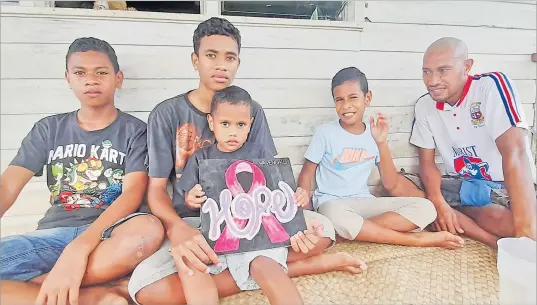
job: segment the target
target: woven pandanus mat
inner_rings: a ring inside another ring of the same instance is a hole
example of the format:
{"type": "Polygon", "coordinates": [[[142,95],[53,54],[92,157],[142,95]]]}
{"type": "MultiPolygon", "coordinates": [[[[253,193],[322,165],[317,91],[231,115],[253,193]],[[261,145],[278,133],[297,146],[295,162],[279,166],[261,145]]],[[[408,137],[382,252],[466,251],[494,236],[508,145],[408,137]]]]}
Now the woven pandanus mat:
{"type": "MultiPolygon", "coordinates": [[[[421,248],[353,242],[341,242],[327,252],[347,252],[366,261],[368,268],[364,273],[356,275],[342,272],[332,272],[319,275],[304,276],[293,279],[297,286],[306,304],[316,305],[333,304],[475,304],[498,304],[498,275],[496,267],[496,252],[483,244],[469,239],[465,239],[465,246],[458,250],[448,250],[437,248],[421,248]]],[[[236,304],[269,304],[261,290],[244,292],[221,300],[221,304],[229,305],[236,304]]]]}

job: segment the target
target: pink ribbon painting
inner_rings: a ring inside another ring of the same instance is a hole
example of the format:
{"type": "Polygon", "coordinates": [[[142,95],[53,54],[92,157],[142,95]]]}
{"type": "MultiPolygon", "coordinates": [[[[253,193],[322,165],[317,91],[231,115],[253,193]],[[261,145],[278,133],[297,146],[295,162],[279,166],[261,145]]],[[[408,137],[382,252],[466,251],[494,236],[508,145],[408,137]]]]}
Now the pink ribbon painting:
{"type": "MultiPolygon", "coordinates": [[[[256,189],[261,186],[266,187],[266,179],[261,169],[251,162],[240,160],[230,165],[225,174],[225,179],[227,187],[234,198],[241,194],[246,193],[237,179],[237,174],[244,172],[252,173],[252,185],[247,193],[251,195],[256,189]]],[[[281,224],[273,214],[269,212],[269,215],[263,216],[261,222],[266,233],[272,243],[279,243],[284,242],[290,239],[289,235],[281,224]]],[[[239,248],[240,239],[232,234],[227,226],[226,226],[215,244],[214,248],[215,252],[221,253],[238,250],[239,248]]],[[[248,224],[248,219],[240,219],[234,216],[233,215],[233,220],[239,228],[243,228],[248,224]]]]}

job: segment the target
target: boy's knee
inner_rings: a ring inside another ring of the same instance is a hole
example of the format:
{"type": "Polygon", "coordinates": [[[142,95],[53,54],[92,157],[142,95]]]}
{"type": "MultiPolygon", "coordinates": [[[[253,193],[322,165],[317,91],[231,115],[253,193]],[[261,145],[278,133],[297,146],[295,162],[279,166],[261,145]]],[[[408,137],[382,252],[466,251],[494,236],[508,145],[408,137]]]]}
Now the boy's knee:
{"type": "Polygon", "coordinates": [[[129,253],[133,253],[139,259],[145,259],[159,249],[165,237],[163,225],[157,218],[151,215],[141,215],[128,220],[124,225],[125,227],[118,242],[118,248],[129,253]]]}
{"type": "Polygon", "coordinates": [[[331,222],[334,229],[335,233],[341,237],[348,240],[353,240],[357,235],[361,229],[364,221],[363,217],[355,213],[344,206],[340,206],[336,203],[328,203],[330,204],[322,205],[319,209],[320,213],[327,217],[327,219],[331,222]]]}

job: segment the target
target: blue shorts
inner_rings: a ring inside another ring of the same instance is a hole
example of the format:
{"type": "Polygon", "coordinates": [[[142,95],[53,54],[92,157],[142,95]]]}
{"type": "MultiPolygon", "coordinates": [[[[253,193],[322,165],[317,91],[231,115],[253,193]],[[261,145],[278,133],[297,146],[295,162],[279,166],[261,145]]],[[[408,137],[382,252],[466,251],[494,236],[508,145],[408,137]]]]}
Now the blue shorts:
{"type": "MultiPolygon", "coordinates": [[[[91,224],[75,227],[62,227],[39,230],[19,235],[8,236],[0,239],[0,280],[24,281],[28,281],[38,276],[48,273],[53,267],[66,246],[85,231],[91,224]]],[[[132,218],[141,215],[147,215],[147,213],[134,213],[117,221],[115,224],[104,230],[101,236],[101,240],[105,240],[111,237],[113,229],[132,218]]]]}

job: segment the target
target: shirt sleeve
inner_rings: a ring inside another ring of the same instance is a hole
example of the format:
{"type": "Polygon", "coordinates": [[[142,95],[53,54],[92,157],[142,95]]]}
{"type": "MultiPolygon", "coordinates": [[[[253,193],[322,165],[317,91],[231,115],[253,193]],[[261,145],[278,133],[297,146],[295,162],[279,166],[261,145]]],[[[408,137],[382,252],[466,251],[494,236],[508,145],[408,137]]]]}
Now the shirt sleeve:
{"type": "Polygon", "coordinates": [[[485,79],[490,85],[484,86],[485,104],[482,108],[487,130],[491,137],[495,140],[504,133],[511,127],[520,127],[528,130],[528,125],[523,112],[522,105],[519,94],[510,78],[500,72],[490,73],[490,79],[485,79]]]}
{"type": "Polygon", "coordinates": [[[43,176],[43,167],[47,164],[48,150],[48,146],[47,142],[49,131],[49,126],[42,120],[34,124],[31,130],[23,140],[15,158],[11,161],[10,165],[15,166],[19,166],[27,169],[34,173],[35,176],[43,176]]]}
{"type": "Polygon", "coordinates": [[[147,130],[147,146],[148,150],[146,164],[148,167],[150,177],[159,178],[168,178],[170,175],[174,167],[174,160],[173,156],[174,150],[173,144],[175,137],[175,131],[172,123],[171,114],[166,112],[166,108],[157,108],[149,115],[147,130]]]}
{"type": "Polygon", "coordinates": [[[253,102],[257,105],[254,108],[254,114],[253,112],[254,120],[247,141],[254,143],[263,147],[270,153],[271,153],[273,157],[277,155],[277,150],[272,137],[268,123],[263,109],[257,102],[253,102]]]}
{"type": "Polygon", "coordinates": [[[307,149],[304,156],[306,159],[314,163],[319,164],[326,151],[326,138],[324,128],[317,128],[317,130],[313,136],[307,149]]]}
{"type": "Polygon", "coordinates": [[[418,101],[415,107],[415,116],[411,132],[411,136],[409,142],[414,145],[421,148],[428,149],[435,149],[435,143],[433,135],[425,114],[426,110],[427,109],[423,109],[423,105],[418,101]]]}
{"type": "Polygon", "coordinates": [[[183,170],[182,174],[181,179],[178,180],[178,187],[186,193],[192,189],[195,185],[199,183],[199,155],[197,151],[194,155],[189,158],[186,165],[183,170]]]}
{"type": "Polygon", "coordinates": [[[147,172],[146,160],[147,156],[147,132],[146,128],[139,128],[135,133],[132,140],[128,151],[127,152],[125,168],[125,173],[138,172],[147,172]]]}

